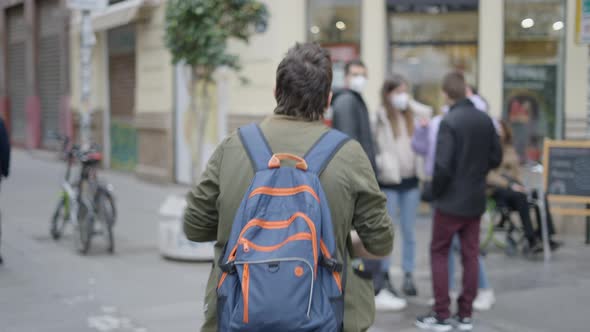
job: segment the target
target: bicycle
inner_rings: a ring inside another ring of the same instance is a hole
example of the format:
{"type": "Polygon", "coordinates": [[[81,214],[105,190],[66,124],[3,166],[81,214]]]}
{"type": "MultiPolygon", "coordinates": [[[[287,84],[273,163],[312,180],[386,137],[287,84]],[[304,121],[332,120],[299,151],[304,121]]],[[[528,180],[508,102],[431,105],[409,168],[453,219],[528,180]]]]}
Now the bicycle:
{"type": "Polygon", "coordinates": [[[70,147],[70,141],[68,137],[58,136],[56,137],[63,142],[63,152],[67,166],[58,203],[51,220],[50,234],[54,240],[58,240],[62,237],[65,227],[70,223],[74,228],[74,241],[76,249],[82,254],[86,254],[90,248],[92,237],[97,234],[105,234],[108,245],[107,249],[109,253],[114,253],[114,237],[113,228],[116,221],[116,207],[111,185],[100,182],[97,176],[97,170],[102,157],[96,144],[84,152],[77,144],[70,147]],[[80,173],[76,182],[72,183],[70,180],[73,166],[76,160],[80,163],[80,173]]]}

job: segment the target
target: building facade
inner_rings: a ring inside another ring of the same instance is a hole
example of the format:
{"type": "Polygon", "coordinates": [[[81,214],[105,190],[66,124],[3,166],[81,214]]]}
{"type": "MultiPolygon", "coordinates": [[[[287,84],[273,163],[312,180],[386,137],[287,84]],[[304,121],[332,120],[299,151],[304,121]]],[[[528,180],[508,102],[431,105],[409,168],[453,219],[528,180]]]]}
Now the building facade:
{"type": "MultiPolygon", "coordinates": [[[[543,138],[584,138],[587,130],[589,46],[576,43],[575,22],[576,0],[303,0],[281,1],[263,0],[271,13],[267,32],[252,37],[249,45],[231,40],[229,49],[240,56],[243,67],[241,74],[249,79],[249,84],[243,85],[236,74],[221,69],[216,76],[218,84],[210,93],[212,100],[202,158],[196,158],[196,131],[200,117],[188,108],[187,68],[171,65],[171,57],[164,44],[166,0],[110,0],[108,8],[92,14],[96,43],[92,55],[92,86],[91,100],[93,139],[104,148],[105,166],[130,172],[149,179],[191,183],[196,160],[204,161],[223,136],[243,124],[260,120],[272,112],[275,105],[273,93],[276,66],[294,42],[317,41],[330,50],[334,63],[334,88],[342,87],[344,62],[360,57],[368,66],[369,82],[364,95],[371,110],[377,109],[380,103],[379,90],[384,79],[393,72],[406,75],[415,98],[436,108],[441,105],[440,80],[448,70],[460,69],[489,103],[491,115],[507,120],[514,130],[522,160],[538,160],[543,138]]],[[[31,148],[55,148],[48,132],[57,131],[76,136],[80,105],[80,14],[66,9],[66,0],[0,0],[0,113],[6,119],[14,144],[31,148]]]]}
{"type": "Polygon", "coordinates": [[[68,68],[68,12],[65,7],[65,1],[55,0],[36,1],[32,0],[4,0],[0,4],[0,113],[5,119],[12,140],[15,145],[31,148],[53,148],[56,143],[52,133],[61,131],[64,127],[63,119],[67,108],[69,84],[68,68]]]}
{"type": "Polygon", "coordinates": [[[334,86],[342,86],[344,62],[354,58],[361,58],[368,67],[370,81],[364,96],[373,111],[379,106],[379,88],[386,76],[397,72],[407,77],[416,99],[437,108],[441,106],[440,82],[444,74],[451,70],[461,70],[469,81],[489,103],[491,115],[508,121],[514,132],[519,153],[523,160],[539,161],[543,138],[561,138],[580,139],[587,136],[588,63],[589,59],[588,46],[577,44],[575,26],[576,0],[500,0],[496,1],[460,0],[447,1],[435,0],[304,0],[278,3],[267,1],[272,13],[269,31],[254,42],[268,47],[236,47],[246,62],[246,74],[254,79],[250,87],[233,86],[231,90],[230,129],[272,111],[274,103],[271,92],[274,82],[273,70],[287,48],[295,41],[317,41],[330,50],[334,63],[334,86]]]}
{"type": "MultiPolygon", "coordinates": [[[[110,1],[108,8],[92,14],[92,24],[96,38],[96,43],[92,52],[92,87],[91,100],[93,139],[103,147],[105,167],[131,172],[148,179],[167,181],[173,181],[173,167],[174,149],[172,149],[174,92],[173,69],[170,55],[164,45],[164,23],[165,1],[129,0],[127,1],[110,1]]],[[[73,13],[70,25],[71,82],[70,90],[72,98],[70,104],[72,112],[76,115],[80,108],[80,54],[80,20],[79,13],[73,13]]],[[[74,116],[73,126],[77,128],[77,116],[74,116]]]]}

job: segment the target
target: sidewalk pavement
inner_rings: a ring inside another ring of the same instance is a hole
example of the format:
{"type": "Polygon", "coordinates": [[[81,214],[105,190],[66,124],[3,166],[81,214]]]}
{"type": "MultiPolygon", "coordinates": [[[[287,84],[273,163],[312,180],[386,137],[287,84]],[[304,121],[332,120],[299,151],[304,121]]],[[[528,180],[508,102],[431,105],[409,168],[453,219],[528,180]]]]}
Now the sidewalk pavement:
{"type": "MultiPolygon", "coordinates": [[[[491,311],[474,314],[476,331],[481,332],[553,332],[557,331],[580,332],[590,330],[590,321],[587,316],[587,309],[590,304],[590,247],[584,245],[584,235],[565,238],[565,246],[552,255],[552,260],[545,265],[541,255],[533,261],[518,257],[509,257],[498,251],[493,251],[486,256],[485,261],[488,276],[496,294],[496,303],[491,311]]],[[[430,278],[428,248],[430,233],[430,219],[423,217],[417,221],[417,269],[415,276],[419,293],[417,298],[410,298],[408,308],[400,313],[377,313],[375,326],[369,331],[375,332],[396,331],[408,332],[421,331],[413,326],[414,317],[428,312],[429,308],[427,303],[432,293],[430,278]]],[[[403,274],[397,263],[400,259],[401,241],[398,235],[395,249],[393,278],[398,289],[401,285],[403,274]]],[[[456,278],[460,278],[461,269],[457,267],[456,278]]],[[[460,257],[456,256],[456,264],[460,265],[460,257]]],[[[455,285],[461,285],[458,279],[455,285]]]]}
{"type": "MultiPolygon", "coordinates": [[[[211,263],[183,263],[161,259],[157,249],[158,209],[168,194],[184,195],[189,187],[146,183],[129,174],[109,171],[100,173],[115,186],[119,216],[116,228],[116,255],[107,255],[98,238],[87,258],[75,253],[72,239],[67,237],[56,243],[48,237],[49,219],[57,199],[64,166],[50,155],[15,151],[11,178],[1,184],[0,203],[3,220],[2,252],[6,264],[0,267],[0,332],[70,332],[93,331],[133,332],[196,331],[202,322],[205,286],[211,263]]],[[[590,322],[586,316],[590,302],[590,248],[583,245],[583,234],[565,239],[566,243],[549,264],[509,257],[494,251],[485,259],[490,280],[496,291],[497,303],[491,311],[476,315],[476,331],[487,332],[572,331],[588,331],[590,322]]],[[[414,317],[428,310],[427,302],[431,293],[427,251],[430,233],[430,221],[424,216],[417,221],[417,270],[415,274],[420,296],[410,300],[409,309],[400,313],[378,313],[373,331],[417,331],[413,326],[414,317]]],[[[399,268],[401,241],[398,231],[395,251],[393,276],[397,287],[401,284],[402,274],[399,268]]]]}

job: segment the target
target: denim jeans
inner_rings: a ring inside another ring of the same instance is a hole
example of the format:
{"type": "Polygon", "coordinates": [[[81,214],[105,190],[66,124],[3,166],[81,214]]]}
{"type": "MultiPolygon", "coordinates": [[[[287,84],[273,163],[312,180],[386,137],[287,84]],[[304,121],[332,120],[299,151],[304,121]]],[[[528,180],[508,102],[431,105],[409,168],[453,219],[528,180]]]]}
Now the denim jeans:
{"type": "MultiPolygon", "coordinates": [[[[455,280],[454,276],[456,252],[460,252],[460,241],[458,235],[456,234],[453,239],[453,240],[449,254],[449,259],[448,263],[449,267],[449,290],[454,290],[455,286],[455,280]]],[[[490,287],[489,281],[486,274],[485,269],[483,258],[480,254],[478,257],[478,289],[489,289],[490,287]]]]}
{"type": "MultiPolygon", "coordinates": [[[[417,215],[417,211],[420,201],[420,192],[418,188],[412,188],[405,190],[397,190],[385,189],[383,190],[387,197],[387,206],[389,214],[394,222],[398,222],[401,230],[402,242],[402,268],[405,273],[410,273],[414,271],[415,265],[415,249],[416,245],[415,236],[415,224],[417,215]],[[397,215],[399,209],[399,219],[397,215]]],[[[389,271],[391,264],[391,256],[382,260],[382,271],[385,272],[389,271]]]]}

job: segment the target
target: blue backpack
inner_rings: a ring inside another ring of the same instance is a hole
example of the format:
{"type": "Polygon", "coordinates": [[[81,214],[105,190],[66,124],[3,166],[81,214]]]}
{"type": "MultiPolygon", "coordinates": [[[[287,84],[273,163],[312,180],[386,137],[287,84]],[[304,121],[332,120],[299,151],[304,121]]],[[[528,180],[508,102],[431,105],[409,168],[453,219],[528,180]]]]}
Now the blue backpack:
{"type": "Polygon", "coordinates": [[[218,330],[223,332],[230,331],[284,332],[291,331],[307,331],[328,332],[341,331],[344,311],[343,296],[345,281],[345,264],[337,259],[337,250],[328,202],[319,179],[320,175],[334,155],[348,140],[347,136],[335,130],[327,131],[303,158],[294,155],[282,153],[273,154],[259,127],[253,124],[239,129],[240,138],[251,160],[255,175],[244,197],[234,220],[230,237],[218,264],[222,271],[217,287],[218,303],[218,330]],[[296,167],[281,167],[281,161],[287,159],[296,161],[296,167]]]}

